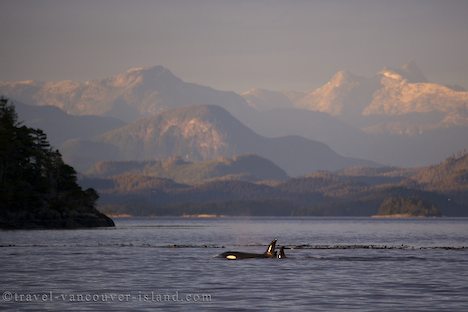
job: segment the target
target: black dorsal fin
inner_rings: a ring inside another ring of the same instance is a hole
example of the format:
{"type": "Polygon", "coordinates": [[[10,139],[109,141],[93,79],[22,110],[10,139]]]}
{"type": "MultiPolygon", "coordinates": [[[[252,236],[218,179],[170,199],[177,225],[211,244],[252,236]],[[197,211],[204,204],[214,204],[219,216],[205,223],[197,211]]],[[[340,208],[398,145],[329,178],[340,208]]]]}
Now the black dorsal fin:
{"type": "Polygon", "coordinates": [[[267,256],[273,257],[275,251],[276,245],[277,240],[275,239],[268,245],[267,249],[264,254],[267,256]]]}
{"type": "Polygon", "coordinates": [[[283,245],[280,249],[280,252],[278,256],[279,259],[286,258],[287,258],[284,251],[285,247],[283,245]]]}

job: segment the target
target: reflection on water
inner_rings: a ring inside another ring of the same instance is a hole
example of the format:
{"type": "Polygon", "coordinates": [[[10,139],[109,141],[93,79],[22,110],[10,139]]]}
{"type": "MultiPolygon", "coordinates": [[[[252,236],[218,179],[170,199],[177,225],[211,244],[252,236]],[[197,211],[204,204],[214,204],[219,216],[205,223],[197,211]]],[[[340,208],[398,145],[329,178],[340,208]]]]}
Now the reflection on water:
{"type": "Polygon", "coordinates": [[[468,248],[468,219],[379,220],[363,218],[238,218],[204,219],[164,218],[160,219],[118,219],[114,229],[72,230],[0,231],[0,260],[2,264],[0,309],[13,311],[22,310],[106,310],[110,311],[136,309],[141,311],[220,310],[291,310],[322,311],[326,310],[393,311],[397,310],[428,311],[463,311],[468,309],[468,248]],[[279,246],[286,245],[287,259],[251,259],[239,261],[227,261],[214,257],[223,251],[236,250],[251,252],[263,252],[266,244],[277,237],[279,246]]]}

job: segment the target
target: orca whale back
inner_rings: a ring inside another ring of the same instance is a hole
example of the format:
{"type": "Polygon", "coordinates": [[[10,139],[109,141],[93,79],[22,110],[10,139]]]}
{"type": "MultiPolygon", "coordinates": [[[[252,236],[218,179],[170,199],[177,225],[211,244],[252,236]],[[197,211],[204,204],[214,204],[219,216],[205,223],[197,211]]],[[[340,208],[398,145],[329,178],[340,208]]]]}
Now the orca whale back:
{"type": "MultiPolygon", "coordinates": [[[[275,238],[268,246],[265,252],[262,254],[234,251],[229,251],[221,253],[218,257],[230,260],[246,259],[253,258],[277,258],[276,245],[277,240],[275,238]]],[[[284,250],[283,253],[284,255],[284,250]]]]}

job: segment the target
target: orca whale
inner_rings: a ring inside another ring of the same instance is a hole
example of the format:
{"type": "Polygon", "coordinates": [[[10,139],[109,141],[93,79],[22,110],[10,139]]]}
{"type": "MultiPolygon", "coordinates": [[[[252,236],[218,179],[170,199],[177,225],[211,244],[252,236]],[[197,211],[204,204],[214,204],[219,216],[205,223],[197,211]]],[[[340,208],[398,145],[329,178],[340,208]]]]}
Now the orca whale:
{"type": "Polygon", "coordinates": [[[278,255],[277,256],[278,260],[279,259],[287,258],[285,254],[284,249],[286,247],[282,246],[280,249],[280,251],[278,255]]]}
{"type": "MultiPolygon", "coordinates": [[[[276,245],[277,240],[275,238],[268,246],[265,252],[261,254],[255,253],[251,253],[235,251],[228,251],[221,254],[217,257],[223,258],[229,260],[250,259],[251,258],[276,258],[277,256],[277,252],[275,251],[276,245]]],[[[284,247],[282,247],[281,250],[280,255],[282,254],[281,258],[285,258],[284,251],[284,247]]],[[[280,258],[280,256],[277,257],[280,258]]]]}

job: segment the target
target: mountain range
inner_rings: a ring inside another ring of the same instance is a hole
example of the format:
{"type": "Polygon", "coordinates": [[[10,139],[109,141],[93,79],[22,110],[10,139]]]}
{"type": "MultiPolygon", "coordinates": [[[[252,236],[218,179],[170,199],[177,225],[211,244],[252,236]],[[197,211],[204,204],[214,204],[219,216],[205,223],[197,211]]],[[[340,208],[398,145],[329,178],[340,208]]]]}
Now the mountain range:
{"type": "Polygon", "coordinates": [[[92,141],[86,140],[76,140],[69,142],[62,147],[64,158],[72,162],[81,169],[85,169],[97,161],[108,160],[143,160],[166,159],[176,155],[187,161],[205,161],[220,157],[231,157],[244,154],[255,154],[270,160],[292,176],[301,175],[318,170],[334,170],[350,166],[377,165],[369,161],[344,157],[336,153],[325,144],[296,136],[269,138],[259,135],[244,125],[223,108],[219,106],[207,105],[182,108],[165,111],[153,117],[144,118],[120,128],[112,130],[101,135],[92,141]],[[76,155],[86,159],[86,163],[77,161],[76,155]]]}
{"type": "Polygon", "coordinates": [[[463,88],[430,83],[413,61],[399,68],[385,68],[372,77],[362,77],[346,71],[339,71],[326,83],[320,87],[308,92],[274,92],[257,89],[243,94],[250,105],[268,113],[262,113],[258,123],[253,117],[245,123],[259,133],[266,135],[275,135],[294,134],[322,141],[328,144],[339,153],[373,160],[385,164],[403,166],[418,166],[431,164],[447,157],[452,153],[464,149],[468,143],[468,93],[463,88]],[[291,116],[291,108],[288,117],[295,122],[277,122],[280,115],[276,104],[266,109],[265,98],[272,103],[281,103],[281,107],[290,106],[296,116],[291,116]],[[321,126],[319,131],[304,119],[308,118],[316,124],[317,120],[326,118],[315,115],[318,111],[327,114],[327,126],[321,126]],[[341,131],[339,135],[328,135],[335,132],[337,127],[344,129],[343,124],[348,126],[346,131],[341,131]],[[305,112],[299,113],[297,109],[310,110],[309,117],[305,117],[305,112]]]}
{"type": "Polygon", "coordinates": [[[339,71],[330,80],[320,87],[306,93],[276,92],[259,89],[254,89],[242,94],[249,104],[259,110],[266,110],[269,102],[269,109],[292,107],[300,108],[327,113],[358,127],[369,133],[392,133],[410,135],[418,134],[435,129],[456,126],[468,126],[468,92],[462,89],[429,82],[422,72],[413,61],[398,68],[385,68],[372,77],[362,77],[346,71],[339,71]]]}
{"type": "Polygon", "coordinates": [[[55,106],[70,114],[77,115],[95,115],[116,117],[127,122],[136,120],[141,117],[154,115],[169,109],[197,105],[216,105],[224,107],[237,117],[249,113],[251,109],[241,96],[233,92],[219,91],[208,87],[182,81],[167,69],[161,66],[131,68],[127,71],[108,78],[91,80],[83,82],[66,80],[62,81],[45,82],[28,80],[24,81],[8,81],[0,82],[0,93],[18,101],[31,104],[55,106]]]}
{"type": "MultiPolygon", "coordinates": [[[[307,92],[280,92],[254,88],[242,94],[217,90],[184,81],[162,66],[135,68],[108,78],[91,80],[83,82],[71,81],[42,82],[38,81],[0,81],[0,93],[17,101],[40,106],[51,105],[62,109],[42,113],[24,114],[26,123],[46,124],[51,141],[76,163],[85,163],[89,168],[95,160],[127,160],[131,156],[141,160],[180,155],[191,160],[197,160],[236,155],[240,153],[256,153],[269,159],[279,150],[270,146],[279,144],[294,154],[311,153],[312,140],[322,142],[338,153],[347,157],[369,160],[381,164],[399,166],[421,166],[435,163],[466,147],[468,134],[468,92],[458,87],[445,86],[429,82],[413,61],[399,68],[385,68],[372,77],[363,77],[344,71],[337,72],[325,85],[307,92]],[[173,114],[188,114],[185,108],[204,105],[224,107],[238,122],[249,128],[247,136],[254,139],[239,139],[240,135],[214,131],[218,138],[200,132],[194,137],[184,134],[181,127],[160,128],[165,118],[186,122],[183,131],[189,130],[187,117],[175,118],[173,114]],[[124,131],[139,131],[143,129],[162,131],[163,136],[152,144],[132,142],[131,135],[124,135],[124,131]],[[84,146],[94,149],[95,155],[79,155],[84,146]],[[54,122],[65,123],[68,127],[53,127],[54,122]],[[201,141],[207,139],[211,143],[203,145],[201,141]],[[157,146],[158,153],[150,155],[157,146]],[[116,130],[125,125],[125,130],[116,130]]],[[[313,165],[291,164],[285,169],[290,175],[305,174],[310,170],[338,168],[351,163],[343,162],[334,156],[326,166],[319,162],[313,165]]],[[[286,161],[279,153],[274,162],[283,167],[286,161]]]]}
{"type": "Polygon", "coordinates": [[[173,160],[168,163],[148,162],[108,162],[97,165],[92,171],[92,175],[82,177],[81,184],[98,189],[101,195],[100,208],[110,214],[151,215],[188,215],[205,214],[228,215],[270,215],[301,216],[305,215],[342,216],[370,216],[398,208],[387,204],[393,202],[402,202],[406,212],[414,216],[467,216],[468,166],[468,154],[464,153],[451,157],[436,165],[424,168],[403,169],[392,167],[370,168],[349,168],[335,172],[320,171],[298,178],[287,178],[276,169],[278,181],[270,181],[247,179],[241,175],[222,176],[226,168],[230,173],[245,172],[253,165],[271,169],[271,163],[255,156],[247,156],[235,159],[227,159],[211,162],[189,163],[179,160],[173,160]],[[183,183],[179,178],[196,177],[191,183],[183,183]],[[172,175],[177,181],[170,179],[167,175],[172,175]],[[212,169],[217,167],[225,168],[221,170],[212,169]],[[187,170],[184,174],[180,175],[181,170],[187,170]],[[203,175],[191,175],[199,172],[203,175]]]}

